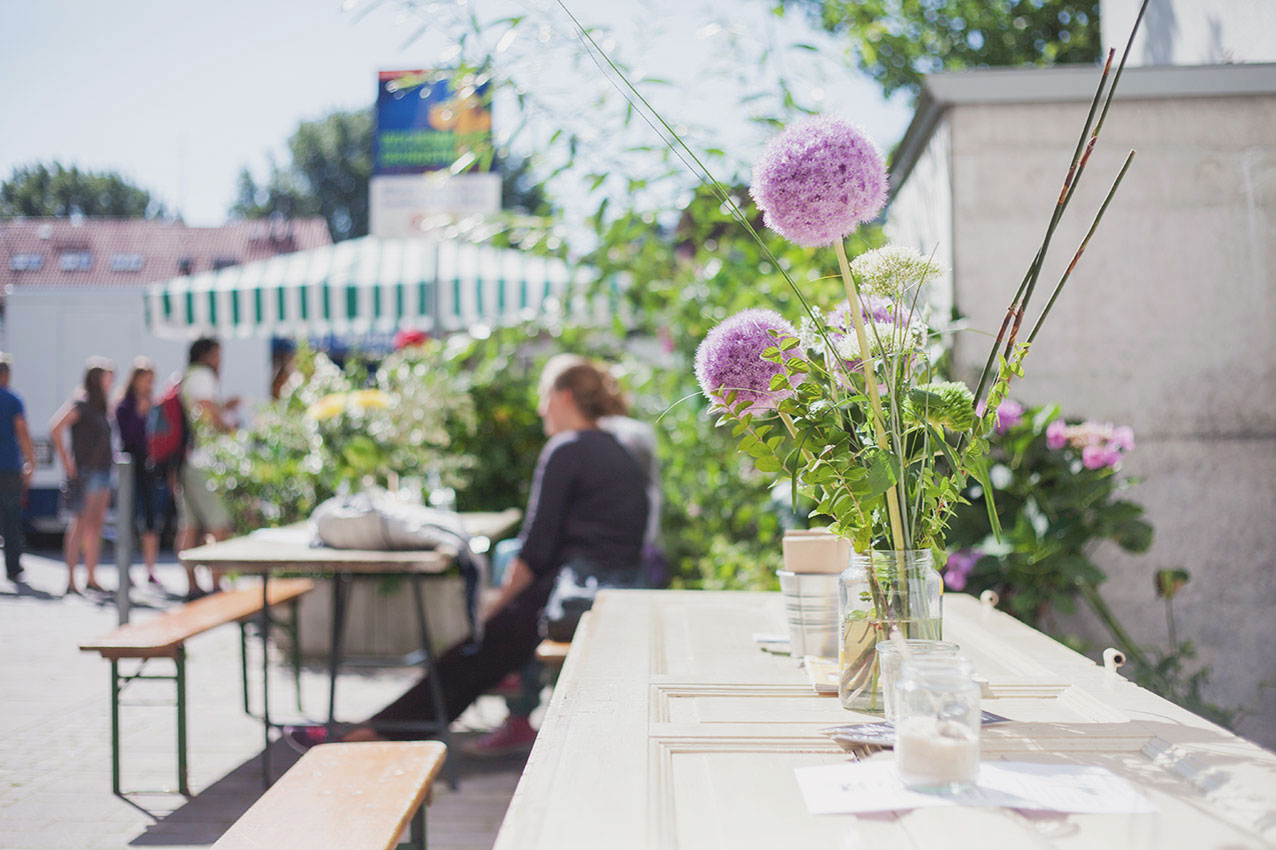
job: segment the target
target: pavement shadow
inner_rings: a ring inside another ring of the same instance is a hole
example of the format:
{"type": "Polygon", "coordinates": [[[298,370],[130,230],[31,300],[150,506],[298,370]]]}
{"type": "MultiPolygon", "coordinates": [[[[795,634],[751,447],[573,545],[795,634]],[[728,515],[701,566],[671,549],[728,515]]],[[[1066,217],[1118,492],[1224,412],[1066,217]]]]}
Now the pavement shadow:
{"type": "MultiPolygon", "coordinates": [[[[261,781],[261,758],[260,754],[243,763],[176,809],[166,813],[147,808],[147,795],[125,794],[126,801],[157,820],[130,842],[129,846],[205,846],[213,844],[239,819],[264,792],[261,781]]],[[[277,779],[301,757],[283,741],[274,741],[270,749],[271,774],[277,779]]]]}
{"type": "Polygon", "coordinates": [[[20,579],[12,582],[14,586],[15,590],[0,590],[0,597],[11,597],[16,598],[20,597],[46,601],[60,600],[62,597],[34,587],[20,579]]]}

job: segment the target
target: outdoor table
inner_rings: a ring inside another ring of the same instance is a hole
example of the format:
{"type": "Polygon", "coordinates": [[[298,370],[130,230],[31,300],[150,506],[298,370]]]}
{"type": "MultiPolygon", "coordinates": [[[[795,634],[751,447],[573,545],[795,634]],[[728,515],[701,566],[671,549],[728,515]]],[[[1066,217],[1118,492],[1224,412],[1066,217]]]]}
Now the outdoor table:
{"type": "MultiPolygon", "coordinates": [[[[437,721],[396,724],[412,731],[435,732],[449,745],[450,737],[442,692],[436,671],[435,655],[430,646],[428,617],[421,585],[422,579],[443,574],[454,562],[456,553],[445,549],[424,551],[353,550],[311,546],[300,525],[278,530],[284,534],[251,534],[185,550],[178,555],[183,564],[262,575],[263,601],[271,577],[300,576],[334,579],[331,610],[332,634],[329,661],[329,691],[328,724],[330,730],[335,724],[337,678],[342,661],[346,602],[350,583],[354,576],[405,576],[411,581],[421,642],[422,666],[433,684],[432,695],[437,721]]],[[[484,537],[494,540],[514,529],[522,516],[519,510],[511,509],[501,512],[461,513],[461,519],[471,538],[484,537]]],[[[264,749],[262,760],[263,784],[270,784],[269,753],[272,729],[283,726],[270,720],[268,666],[262,663],[264,749]]],[[[267,656],[271,625],[269,616],[262,616],[260,634],[264,660],[267,656]]],[[[450,785],[457,787],[454,766],[447,767],[450,785]]]]}
{"type": "Polygon", "coordinates": [[[1269,848],[1276,839],[1276,756],[1156,696],[967,594],[944,595],[944,637],[957,643],[991,685],[983,708],[1014,720],[982,731],[983,759],[1098,765],[1113,771],[1151,799],[1159,813],[1134,815],[1043,815],[998,808],[937,808],[861,816],[808,814],[793,768],[842,763],[852,759],[818,730],[834,725],[882,719],[843,710],[836,697],[817,697],[797,659],[760,651],[752,635],[785,631],[780,595],[764,592],[604,591],[576,634],[544,722],[496,842],[497,850],[572,850],[576,848],[857,848],[1100,848],[1269,848]]]}

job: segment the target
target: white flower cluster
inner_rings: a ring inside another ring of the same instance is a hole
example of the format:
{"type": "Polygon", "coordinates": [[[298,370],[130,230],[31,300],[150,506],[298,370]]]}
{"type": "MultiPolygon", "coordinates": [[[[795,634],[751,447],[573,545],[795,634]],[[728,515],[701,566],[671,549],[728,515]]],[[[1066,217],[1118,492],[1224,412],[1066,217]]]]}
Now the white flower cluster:
{"type": "Polygon", "coordinates": [[[863,293],[883,296],[893,299],[900,299],[910,286],[920,286],[941,273],[942,269],[913,249],[893,244],[858,255],[849,265],[856,278],[863,293]]]}
{"type": "MultiPolygon", "coordinates": [[[[883,321],[866,322],[865,330],[866,340],[872,356],[890,356],[917,348],[924,341],[926,332],[924,327],[916,323],[905,326],[883,321]]],[[[848,361],[857,361],[863,359],[856,334],[851,332],[833,340],[839,356],[848,361]]]]}

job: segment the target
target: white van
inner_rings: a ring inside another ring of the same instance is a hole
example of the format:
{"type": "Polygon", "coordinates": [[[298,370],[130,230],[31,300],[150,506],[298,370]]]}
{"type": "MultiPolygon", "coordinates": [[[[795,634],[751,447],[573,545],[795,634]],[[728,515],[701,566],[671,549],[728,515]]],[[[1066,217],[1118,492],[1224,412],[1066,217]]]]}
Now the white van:
{"type": "MultiPolygon", "coordinates": [[[[65,286],[13,285],[6,287],[1,348],[13,356],[11,388],[23,398],[37,461],[27,512],[32,530],[56,534],[65,528],[67,518],[58,498],[63,473],[49,440],[49,419],[82,381],[86,360],[95,354],[107,357],[117,366],[113,395],[127,379],[134,357],[144,354],[156,365],[156,394],[160,393],[172,377],[186,366],[188,342],[157,338],[148,330],[145,313],[144,286],[65,286]]],[[[269,398],[271,368],[269,339],[223,339],[222,374],[223,393],[242,397],[246,414],[255,402],[269,398]]]]}

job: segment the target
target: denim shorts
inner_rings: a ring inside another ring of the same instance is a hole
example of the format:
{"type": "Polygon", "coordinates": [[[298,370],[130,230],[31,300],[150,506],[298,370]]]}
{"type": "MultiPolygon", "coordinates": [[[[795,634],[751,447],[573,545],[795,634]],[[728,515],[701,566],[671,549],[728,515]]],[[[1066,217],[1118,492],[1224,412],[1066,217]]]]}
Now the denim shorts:
{"type": "Polygon", "coordinates": [[[64,484],[67,508],[74,514],[78,515],[84,512],[86,496],[105,490],[110,491],[113,472],[109,469],[99,469],[79,473],[76,478],[67,480],[64,484]]]}

